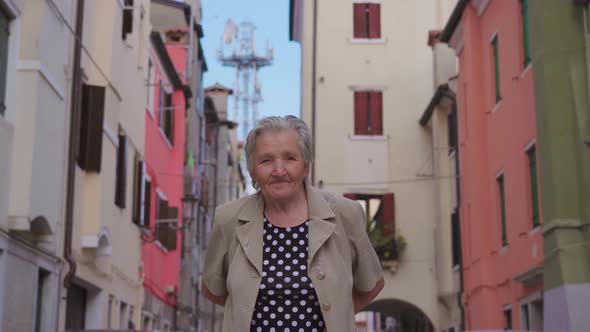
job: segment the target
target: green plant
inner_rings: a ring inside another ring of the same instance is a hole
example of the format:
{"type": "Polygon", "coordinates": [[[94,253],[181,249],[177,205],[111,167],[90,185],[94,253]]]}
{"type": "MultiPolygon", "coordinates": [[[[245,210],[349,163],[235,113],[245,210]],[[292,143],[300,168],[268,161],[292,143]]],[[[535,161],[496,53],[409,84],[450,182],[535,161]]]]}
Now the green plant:
{"type": "Polygon", "coordinates": [[[383,261],[392,261],[399,260],[401,253],[405,250],[407,243],[403,236],[395,233],[393,229],[388,229],[381,224],[379,224],[374,220],[367,220],[367,234],[379,258],[383,261]]]}

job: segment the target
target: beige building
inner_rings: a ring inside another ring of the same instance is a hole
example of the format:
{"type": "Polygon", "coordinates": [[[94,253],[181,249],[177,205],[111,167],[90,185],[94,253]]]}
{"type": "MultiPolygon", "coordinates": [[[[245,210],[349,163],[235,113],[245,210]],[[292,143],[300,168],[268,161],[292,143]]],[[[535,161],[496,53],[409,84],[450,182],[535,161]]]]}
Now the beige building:
{"type": "Polygon", "coordinates": [[[438,299],[443,306],[439,306],[440,328],[443,332],[462,331],[463,313],[461,307],[461,247],[459,215],[459,191],[458,162],[459,156],[458,145],[457,117],[458,109],[456,97],[457,73],[457,64],[455,58],[454,51],[445,44],[439,41],[440,31],[430,31],[428,40],[428,44],[432,48],[435,90],[425,110],[420,119],[420,124],[431,138],[431,145],[433,176],[437,179],[434,190],[435,230],[436,276],[438,284],[438,299]]]}
{"type": "Polygon", "coordinates": [[[71,73],[67,70],[71,67],[73,38],[68,30],[66,22],[72,19],[72,2],[64,0],[39,1],[23,0],[0,0],[0,331],[57,331],[61,278],[64,266],[61,260],[64,218],[65,176],[65,164],[67,149],[71,73]]]}
{"type": "Polygon", "coordinates": [[[371,236],[384,263],[385,271],[385,288],[369,309],[380,313],[359,315],[358,325],[369,331],[396,328],[400,330],[439,331],[448,328],[451,318],[445,307],[447,303],[439,298],[451,288],[452,275],[439,280],[440,261],[448,259],[450,254],[437,253],[440,247],[435,240],[439,234],[437,227],[442,219],[436,206],[436,192],[440,179],[435,175],[432,134],[420,127],[419,120],[434,92],[434,60],[426,40],[429,29],[442,29],[455,4],[455,0],[385,1],[380,0],[324,1],[291,0],[291,39],[301,44],[301,97],[302,117],[311,127],[314,135],[315,163],[312,168],[312,180],[318,186],[330,191],[341,193],[360,202],[365,208],[368,220],[376,222],[376,229],[371,231],[371,236]],[[395,241],[390,240],[392,231],[396,234],[395,241]]]}
{"type": "MultiPolygon", "coordinates": [[[[79,31],[76,22],[81,22],[81,91],[78,103],[73,104],[72,112],[80,113],[79,124],[74,123],[74,132],[78,135],[73,197],[73,227],[71,231],[71,254],[76,263],[75,275],[71,279],[66,275],[65,283],[70,284],[63,296],[60,330],[103,329],[126,329],[140,326],[140,317],[143,299],[141,249],[142,237],[136,188],[134,178],[143,157],[145,118],[147,104],[146,71],[148,54],[150,26],[149,15],[150,4],[149,0],[99,1],[77,1],[83,8],[83,17],[68,22],[74,31],[79,31]]],[[[71,74],[75,78],[77,73],[75,65],[71,74]]]]}

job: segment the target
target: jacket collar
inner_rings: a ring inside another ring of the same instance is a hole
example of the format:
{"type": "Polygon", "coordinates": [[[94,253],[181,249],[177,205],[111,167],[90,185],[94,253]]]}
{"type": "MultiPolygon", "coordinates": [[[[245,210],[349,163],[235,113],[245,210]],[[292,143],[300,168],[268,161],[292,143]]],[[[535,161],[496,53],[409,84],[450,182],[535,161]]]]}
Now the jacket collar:
{"type": "MultiPolygon", "coordinates": [[[[261,276],[262,272],[263,239],[264,211],[264,197],[260,191],[249,197],[238,215],[238,219],[242,225],[237,227],[236,232],[239,241],[249,261],[256,269],[261,276]]],[[[311,268],[311,263],[318,251],[335,230],[335,225],[334,220],[335,214],[324,197],[321,191],[312,186],[310,181],[306,180],[305,185],[307,200],[309,219],[308,268],[311,268]]]]}

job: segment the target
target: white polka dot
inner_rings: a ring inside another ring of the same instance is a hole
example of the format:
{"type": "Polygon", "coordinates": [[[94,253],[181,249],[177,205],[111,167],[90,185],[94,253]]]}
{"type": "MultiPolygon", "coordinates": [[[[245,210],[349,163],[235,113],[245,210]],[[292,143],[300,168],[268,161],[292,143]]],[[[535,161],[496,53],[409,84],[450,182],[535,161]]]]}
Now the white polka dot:
{"type": "Polygon", "coordinates": [[[310,327],[311,326],[311,322],[309,321],[307,321],[306,324],[307,327],[310,327]]]}
{"type": "Polygon", "coordinates": [[[281,284],[277,284],[276,287],[278,289],[282,289],[283,287],[283,285],[281,284]]]}
{"type": "Polygon", "coordinates": [[[293,307],[292,310],[293,313],[295,313],[299,310],[298,309],[297,307],[293,307]]]}
{"type": "Polygon", "coordinates": [[[300,314],[299,317],[300,320],[302,320],[306,317],[305,316],[304,314],[300,314]]]}
{"type": "Polygon", "coordinates": [[[271,277],[266,280],[270,283],[273,283],[274,282],[274,278],[271,277]]]}
{"type": "Polygon", "coordinates": [[[282,326],[283,324],[283,323],[280,319],[278,322],[277,320],[277,324],[278,326],[282,326]]]}
{"type": "Polygon", "coordinates": [[[268,326],[269,322],[266,320],[264,320],[263,323],[264,326],[268,326]]]}
{"type": "Polygon", "coordinates": [[[299,332],[305,332],[305,331],[302,327],[301,329],[300,327],[299,332]]]}
{"type": "Polygon", "coordinates": [[[293,246],[292,251],[296,252],[300,249],[298,247],[294,247],[293,246]]]}
{"type": "Polygon", "coordinates": [[[266,253],[270,252],[270,248],[268,247],[266,247],[265,250],[266,253]]]}
{"type": "Polygon", "coordinates": [[[281,265],[283,265],[284,262],[281,258],[279,261],[278,259],[278,264],[281,265]]]}
{"type": "Polygon", "coordinates": [[[285,293],[286,295],[290,295],[291,294],[291,290],[289,289],[285,289],[285,293]]]}
{"type": "Polygon", "coordinates": [[[293,238],[297,239],[298,238],[298,234],[297,233],[293,233],[293,238]]]}
{"type": "Polygon", "coordinates": [[[271,256],[272,259],[276,259],[277,258],[277,254],[275,253],[274,252],[271,256]]]}
{"type": "Polygon", "coordinates": [[[310,307],[308,307],[306,311],[309,313],[310,313],[314,310],[310,307]]]}
{"type": "Polygon", "coordinates": [[[290,271],[291,269],[291,268],[288,264],[286,267],[285,265],[285,270],[290,271]]]}
{"type": "Polygon", "coordinates": [[[305,240],[300,240],[299,243],[301,245],[305,245],[305,240]]]}
{"type": "Polygon", "coordinates": [[[284,281],[287,283],[289,283],[291,280],[291,278],[289,277],[285,277],[284,281]]]}
{"type": "Polygon", "coordinates": [[[270,319],[275,319],[276,318],[276,314],[275,313],[271,313],[270,317],[272,318],[270,319]]]}
{"type": "Polygon", "coordinates": [[[318,331],[315,327],[314,329],[313,327],[312,332],[318,332],[318,331]]]}
{"type": "Polygon", "coordinates": [[[308,280],[309,279],[305,276],[304,276],[300,279],[304,282],[307,282],[308,280]]]}
{"type": "Polygon", "coordinates": [[[284,272],[278,271],[277,274],[278,277],[282,277],[283,273],[284,272]]]}
{"type": "Polygon", "coordinates": [[[318,315],[316,314],[314,314],[313,317],[314,320],[317,320],[318,319],[318,315]]]}
{"type": "Polygon", "coordinates": [[[260,289],[265,289],[266,288],[265,284],[260,284],[260,289]]]}
{"type": "Polygon", "coordinates": [[[266,277],[267,273],[266,271],[263,271],[262,276],[265,277],[266,277]]]}
{"type": "Polygon", "coordinates": [[[269,264],[269,260],[264,260],[263,263],[264,265],[268,265],[269,264]]]}
{"type": "Polygon", "coordinates": [[[299,272],[298,271],[294,271],[293,274],[293,276],[297,277],[298,275],[299,277],[299,272]]]}
{"type": "Polygon", "coordinates": [[[292,264],[295,265],[299,263],[299,260],[298,259],[294,259],[293,261],[292,259],[292,264]]]}
{"type": "Polygon", "coordinates": [[[308,291],[306,290],[308,289],[302,289],[301,292],[303,295],[306,295],[308,291]]]}
{"type": "Polygon", "coordinates": [[[293,286],[293,288],[297,289],[298,287],[299,289],[299,284],[298,283],[294,283],[293,286]]]}
{"type": "Polygon", "coordinates": [[[301,265],[300,268],[302,270],[306,270],[306,265],[301,265]]]}
{"type": "Polygon", "coordinates": [[[257,329],[258,332],[261,332],[262,330],[261,326],[260,328],[259,326],[257,329]]]}
{"type": "Polygon", "coordinates": [[[282,233],[280,235],[279,233],[279,238],[282,239],[286,236],[282,233]]]}
{"type": "Polygon", "coordinates": [[[289,306],[290,304],[291,306],[291,301],[289,300],[287,300],[286,299],[285,304],[289,306]]]}
{"type": "Polygon", "coordinates": [[[269,267],[270,271],[275,271],[276,269],[276,267],[275,266],[271,266],[269,267]]]}
{"type": "Polygon", "coordinates": [[[272,239],[272,235],[267,235],[266,239],[269,240],[271,240],[272,239]]]}
{"type": "Polygon", "coordinates": [[[273,296],[275,292],[273,291],[275,290],[268,290],[268,294],[272,296],[272,294],[273,296]]]}
{"type": "Polygon", "coordinates": [[[292,321],[292,326],[295,327],[297,326],[297,321],[292,321]]]}
{"type": "Polygon", "coordinates": [[[266,306],[264,306],[263,309],[264,312],[268,312],[269,310],[270,309],[266,306]]]}
{"type": "Polygon", "coordinates": [[[291,227],[287,227],[286,230],[287,232],[291,232],[292,228],[291,230],[291,227]]]}
{"type": "Polygon", "coordinates": [[[257,313],[257,318],[260,318],[258,319],[262,318],[262,314],[261,313],[257,313]]]}
{"type": "Polygon", "coordinates": [[[287,239],[286,242],[287,245],[291,245],[291,240],[289,239],[287,239]]]}
{"type": "MultiPolygon", "coordinates": [[[[283,310],[283,307],[279,306],[277,309],[278,312],[283,312],[284,308],[283,310]]],[[[280,327],[280,324],[279,325],[280,327]]]]}
{"type": "Polygon", "coordinates": [[[321,327],[324,325],[322,321],[320,321],[318,325],[321,327]]]}
{"type": "Polygon", "coordinates": [[[276,301],[275,300],[271,300],[270,303],[270,304],[274,306],[275,304],[276,306],[276,301]]]}
{"type": "Polygon", "coordinates": [[[286,313],[285,315],[285,319],[290,319],[290,317],[291,317],[289,313],[286,313]]]}
{"type": "Polygon", "coordinates": [[[276,228],[274,230],[275,235],[277,233],[278,233],[279,230],[276,228]]]}
{"type": "Polygon", "coordinates": [[[281,246],[278,248],[279,252],[283,252],[284,251],[284,247],[281,246]]]}
{"type": "Polygon", "coordinates": [[[272,332],[276,332],[276,329],[273,327],[271,327],[270,330],[272,332]]]}
{"type": "Polygon", "coordinates": [[[299,231],[302,233],[305,232],[305,228],[303,227],[299,227],[299,231]]]}
{"type": "Polygon", "coordinates": [[[301,306],[305,306],[306,305],[306,301],[305,300],[301,300],[300,303],[301,306]]]}

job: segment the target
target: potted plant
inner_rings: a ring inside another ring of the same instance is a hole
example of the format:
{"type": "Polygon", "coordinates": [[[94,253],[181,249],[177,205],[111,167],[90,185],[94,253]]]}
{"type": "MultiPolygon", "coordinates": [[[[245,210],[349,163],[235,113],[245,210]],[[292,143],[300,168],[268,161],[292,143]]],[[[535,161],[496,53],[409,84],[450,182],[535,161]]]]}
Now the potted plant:
{"type": "Polygon", "coordinates": [[[395,272],[399,264],[400,257],[407,246],[407,243],[404,237],[400,234],[392,229],[388,229],[384,225],[376,223],[376,220],[367,220],[367,233],[372,244],[380,260],[383,267],[395,272]]]}

